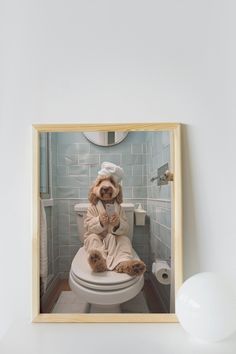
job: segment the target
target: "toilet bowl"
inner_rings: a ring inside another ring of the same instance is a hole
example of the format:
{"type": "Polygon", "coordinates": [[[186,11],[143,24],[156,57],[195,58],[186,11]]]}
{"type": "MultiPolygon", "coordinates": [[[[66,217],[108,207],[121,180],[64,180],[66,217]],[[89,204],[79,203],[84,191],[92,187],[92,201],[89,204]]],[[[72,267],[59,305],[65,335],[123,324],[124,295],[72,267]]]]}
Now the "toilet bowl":
{"type": "MultiPolygon", "coordinates": [[[[90,304],[90,312],[120,312],[120,304],[134,298],[141,290],[144,284],[144,275],[133,277],[125,273],[118,273],[114,271],[109,271],[98,273],[93,272],[88,263],[88,255],[83,245],[79,250],[72,261],[69,277],[69,283],[72,291],[77,294],[79,298],[90,304]]],[[[83,242],[84,229],[83,224],[83,220],[89,204],[85,203],[75,204],[75,210],[77,214],[77,223],[80,240],[83,242]]],[[[124,208],[129,225],[129,235],[127,235],[132,242],[133,232],[133,228],[134,208],[133,204],[127,203],[123,203],[122,206],[124,208]]],[[[134,249],[133,251],[133,255],[135,259],[139,259],[139,258],[134,249]]]]}

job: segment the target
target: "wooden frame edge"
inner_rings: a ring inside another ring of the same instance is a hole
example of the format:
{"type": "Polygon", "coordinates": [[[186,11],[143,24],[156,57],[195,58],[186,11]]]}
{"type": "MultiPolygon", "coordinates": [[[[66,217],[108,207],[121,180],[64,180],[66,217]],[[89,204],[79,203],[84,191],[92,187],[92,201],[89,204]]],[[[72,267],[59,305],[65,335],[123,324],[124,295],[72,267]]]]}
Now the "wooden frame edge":
{"type": "Polygon", "coordinates": [[[174,191],[175,195],[174,200],[174,233],[175,237],[174,254],[175,260],[176,260],[178,256],[178,261],[179,262],[175,261],[175,295],[176,295],[178,290],[183,282],[183,216],[182,193],[182,160],[181,137],[181,125],[179,124],[174,131],[174,145],[175,143],[174,150],[174,172],[175,178],[174,191]]]}
{"type": "Polygon", "coordinates": [[[177,128],[181,123],[123,123],[119,124],[109,123],[99,124],[101,123],[95,124],[96,123],[92,124],[33,124],[33,128],[39,132],[76,132],[96,130],[99,131],[106,131],[111,128],[117,131],[135,131],[139,130],[144,131],[152,131],[154,127],[154,130],[172,130],[177,128]]]}
{"type": "Polygon", "coordinates": [[[174,228],[175,236],[175,253],[174,257],[178,256],[178,262],[175,263],[175,296],[182,283],[183,279],[182,230],[182,183],[181,138],[181,123],[140,123],[118,124],[108,124],[36,124],[32,125],[33,135],[33,229],[32,252],[32,263],[33,267],[32,274],[32,314],[31,318],[33,323],[46,323],[50,322],[55,323],[174,323],[179,322],[175,313],[165,314],[71,314],[44,314],[40,313],[40,286],[39,275],[40,271],[39,222],[40,221],[39,214],[40,210],[39,203],[39,133],[44,132],[79,132],[95,130],[100,131],[106,131],[112,128],[118,131],[162,131],[169,130],[173,132],[174,138],[174,152],[175,180],[174,195],[175,224],[174,228]]]}
{"type": "Polygon", "coordinates": [[[57,323],[113,323],[177,323],[178,321],[176,314],[150,314],[152,315],[146,314],[39,314],[31,321],[34,323],[46,323],[50,322],[57,323]]]}

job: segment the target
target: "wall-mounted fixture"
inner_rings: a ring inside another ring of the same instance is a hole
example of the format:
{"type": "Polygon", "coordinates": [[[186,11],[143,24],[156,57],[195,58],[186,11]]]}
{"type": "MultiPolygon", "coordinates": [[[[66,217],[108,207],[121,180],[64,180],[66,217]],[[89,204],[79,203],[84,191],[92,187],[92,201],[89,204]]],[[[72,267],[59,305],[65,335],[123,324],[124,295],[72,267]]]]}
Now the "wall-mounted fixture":
{"type": "Polygon", "coordinates": [[[157,180],[157,185],[159,186],[163,185],[168,184],[169,181],[173,181],[173,173],[170,172],[169,168],[169,164],[167,163],[158,168],[157,172],[157,176],[150,179],[152,180],[149,181],[154,182],[152,181],[157,180]]]}

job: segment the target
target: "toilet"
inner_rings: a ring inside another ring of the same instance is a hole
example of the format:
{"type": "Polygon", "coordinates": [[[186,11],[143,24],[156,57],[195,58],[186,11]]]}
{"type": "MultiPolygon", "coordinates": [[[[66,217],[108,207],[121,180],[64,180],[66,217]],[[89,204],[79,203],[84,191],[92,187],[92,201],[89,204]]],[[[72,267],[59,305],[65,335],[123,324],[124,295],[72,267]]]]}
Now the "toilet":
{"type": "MultiPolygon", "coordinates": [[[[71,290],[82,300],[88,304],[87,308],[87,312],[96,313],[114,313],[121,312],[120,306],[122,303],[132,299],[140,292],[144,284],[144,275],[133,277],[124,273],[118,273],[114,271],[109,271],[98,273],[93,272],[88,263],[88,256],[83,245],[78,251],[72,262],[69,277],[69,282],[71,290]]],[[[83,237],[85,232],[84,227],[84,220],[89,204],[87,203],[81,203],[75,205],[74,209],[76,213],[77,218],[78,232],[80,240],[83,244],[83,237]]],[[[121,203],[129,223],[129,233],[128,237],[132,243],[134,218],[134,205],[130,203],[121,203]]],[[[140,259],[134,249],[133,252],[134,258],[140,259]]]]}

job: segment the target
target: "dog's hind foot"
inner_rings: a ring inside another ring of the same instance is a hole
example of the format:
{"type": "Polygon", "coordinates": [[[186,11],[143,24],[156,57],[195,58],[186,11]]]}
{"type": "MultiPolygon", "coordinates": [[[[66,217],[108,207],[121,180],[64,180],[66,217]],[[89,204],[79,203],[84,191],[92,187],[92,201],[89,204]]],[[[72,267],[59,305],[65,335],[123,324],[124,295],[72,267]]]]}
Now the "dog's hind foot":
{"type": "Polygon", "coordinates": [[[101,253],[100,252],[96,250],[92,250],[89,255],[89,256],[88,260],[89,264],[94,272],[103,272],[107,270],[106,261],[103,257],[101,253]]]}
{"type": "Polygon", "coordinates": [[[119,263],[115,269],[117,272],[122,273],[126,273],[130,275],[131,276],[136,276],[141,275],[146,271],[146,267],[145,263],[140,260],[138,260],[132,259],[134,260],[129,260],[119,263]]]}

